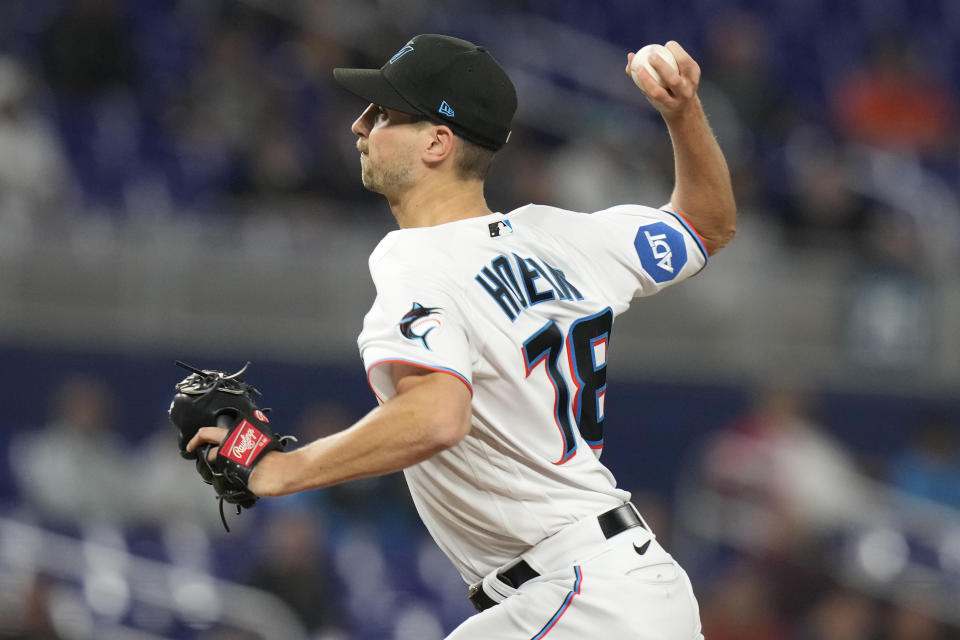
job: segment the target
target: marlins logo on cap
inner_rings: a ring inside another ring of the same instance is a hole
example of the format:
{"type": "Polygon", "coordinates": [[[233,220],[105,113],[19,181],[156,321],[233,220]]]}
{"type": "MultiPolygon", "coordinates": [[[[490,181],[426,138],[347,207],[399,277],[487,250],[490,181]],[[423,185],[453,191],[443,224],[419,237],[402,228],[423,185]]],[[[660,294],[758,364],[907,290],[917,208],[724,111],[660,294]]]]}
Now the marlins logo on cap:
{"type": "Polygon", "coordinates": [[[491,150],[499,150],[509,139],[512,119],[517,107],[517,95],[514,85],[502,67],[485,48],[464,40],[443,35],[422,34],[414,37],[399,50],[379,69],[334,69],[335,80],[346,89],[372,103],[405,113],[422,116],[432,121],[449,126],[456,135],[491,150]]]}

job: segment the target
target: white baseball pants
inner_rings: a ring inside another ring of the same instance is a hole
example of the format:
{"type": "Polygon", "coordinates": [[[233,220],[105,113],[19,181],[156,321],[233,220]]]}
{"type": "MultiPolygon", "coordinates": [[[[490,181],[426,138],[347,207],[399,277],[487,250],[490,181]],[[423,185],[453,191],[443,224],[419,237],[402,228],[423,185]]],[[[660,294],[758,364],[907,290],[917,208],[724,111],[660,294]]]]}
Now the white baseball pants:
{"type": "Polygon", "coordinates": [[[448,636],[448,640],[683,640],[703,640],[698,607],[688,576],[645,528],[635,527],[580,551],[574,563],[542,572],[540,576],[513,589],[492,575],[485,580],[486,585],[495,580],[492,591],[499,597],[506,597],[499,604],[469,618],[448,636]]]}

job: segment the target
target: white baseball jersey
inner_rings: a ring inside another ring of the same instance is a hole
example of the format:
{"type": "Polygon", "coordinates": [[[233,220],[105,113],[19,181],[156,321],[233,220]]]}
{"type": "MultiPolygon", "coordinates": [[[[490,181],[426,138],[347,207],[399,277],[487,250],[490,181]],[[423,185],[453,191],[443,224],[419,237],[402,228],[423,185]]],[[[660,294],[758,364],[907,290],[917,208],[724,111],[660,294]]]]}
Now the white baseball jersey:
{"type": "Polygon", "coordinates": [[[630,500],[598,458],[603,445],[606,358],[614,317],[626,310],[633,297],[649,295],[696,273],[705,265],[707,253],[695,232],[680,217],[668,211],[628,204],[589,214],[529,204],[505,215],[496,213],[430,227],[395,230],[387,235],[370,256],[369,267],[378,293],[358,341],[371,386],[381,403],[395,395],[390,373],[392,362],[411,363],[458,377],[472,392],[472,430],[458,445],[404,471],[417,509],[428,530],[468,583],[472,583],[565,526],[630,500]]]}

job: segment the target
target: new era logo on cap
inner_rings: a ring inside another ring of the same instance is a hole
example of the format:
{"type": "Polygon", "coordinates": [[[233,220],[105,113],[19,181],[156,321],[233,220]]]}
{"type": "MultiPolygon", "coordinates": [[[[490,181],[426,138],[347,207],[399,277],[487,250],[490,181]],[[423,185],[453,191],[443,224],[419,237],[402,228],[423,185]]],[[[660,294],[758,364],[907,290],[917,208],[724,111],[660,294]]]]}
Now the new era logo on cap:
{"type": "Polygon", "coordinates": [[[451,118],[455,116],[455,112],[445,100],[442,100],[438,112],[446,116],[451,118]]]}

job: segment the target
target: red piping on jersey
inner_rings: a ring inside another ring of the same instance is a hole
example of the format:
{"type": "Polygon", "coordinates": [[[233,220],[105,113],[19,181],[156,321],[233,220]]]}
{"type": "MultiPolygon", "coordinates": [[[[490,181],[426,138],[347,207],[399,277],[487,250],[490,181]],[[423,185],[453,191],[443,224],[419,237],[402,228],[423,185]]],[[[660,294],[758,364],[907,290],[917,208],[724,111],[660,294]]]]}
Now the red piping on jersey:
{"type": "Polygon", "coordinates": [[[668,209],[660,209],[676,217],[686,229],[692,232],[705,259],[705,260],[709,260],[709,252],[707,251],[705,243],[702,237],[692,224],[682,215],[668,209]]]}
{"type": "Polygon", "coordinates": [[[681,214],[677,212],[672,212],[680,218],[686,223],[689,228],[696,236],[699,240],[701,244],[705,247],[705,244],[703,238],[699,233],[694,226],[686,217],[681,214]]]}
{"type": "Polygon", "coordinates": [[[413,361],[401,359],[388,359],[375,362],[367,369],[367,379],[368,385],[380,404],[383,404],[384,400],[376,391],[373,386],[370,379],[373,369],[380,365],[385,364],[403,363],[436,372],[441,372],[453,376],[462,382],[468,389],[472,398],[474,393],[473,388],[469,381],[459,373],[451,369],[430,366],[413,361]]]}

